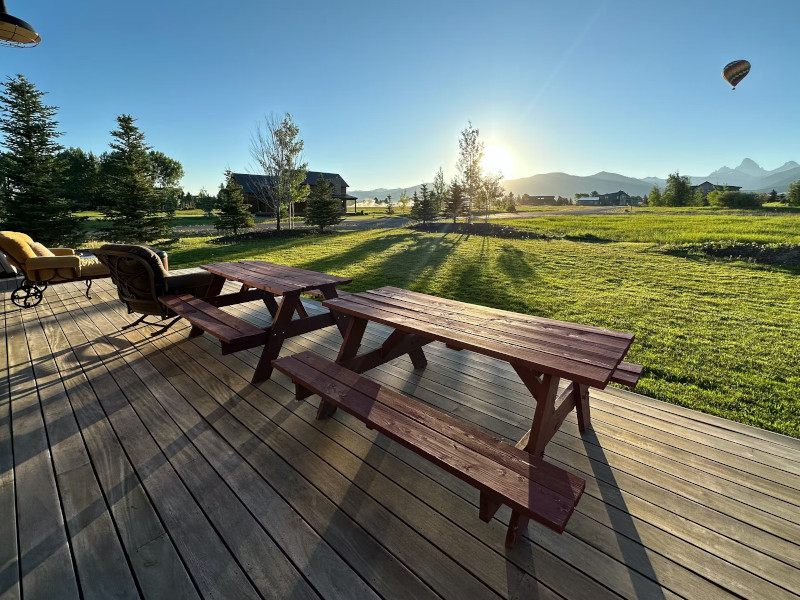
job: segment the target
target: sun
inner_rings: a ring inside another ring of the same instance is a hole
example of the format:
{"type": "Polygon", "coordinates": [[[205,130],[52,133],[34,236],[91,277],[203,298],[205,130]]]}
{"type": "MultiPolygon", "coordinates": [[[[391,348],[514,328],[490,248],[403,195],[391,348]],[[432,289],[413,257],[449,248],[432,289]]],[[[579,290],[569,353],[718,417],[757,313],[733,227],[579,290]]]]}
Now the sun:
{"type": "Polygon", "coordinates": [[[490,145],[485,148],[481,165],[486,173],[495,173],[500,172],[505,179],[509,177],[513,174],[514,168],[514,161],[513,157],[504,147],[496,145],[490,145]]]}

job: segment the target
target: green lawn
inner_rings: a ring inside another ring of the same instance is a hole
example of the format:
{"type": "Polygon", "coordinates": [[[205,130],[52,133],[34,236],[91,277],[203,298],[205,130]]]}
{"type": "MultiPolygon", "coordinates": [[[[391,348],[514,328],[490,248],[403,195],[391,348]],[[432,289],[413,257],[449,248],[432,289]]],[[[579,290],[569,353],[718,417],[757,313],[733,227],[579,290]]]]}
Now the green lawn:
{"type": "Polygon", "coordinates": [[[573,215],[542,217],[492,222],[511,225],[518,228],[551,236],[583,237],[609,241],[648,242],[660,244],[699,243],[714,241],[739,242],[752,242],[764,244],[800,244],[800,213],[787,212],[753,211],[751,215],[738,211],[654,209],[636,209],[628,213],[621,210],[609,215],[573,215]]]}
{"type": "MultiPolygon", "coordinates": [[[[797,396],[800,389],[800,280],[794,272],[747,263],[676,257],[659,251],[653,240],[700,239],[719,229],[732,236],[731,223],[739,223],[739,235],[756,236],[758,240],[783,241],[800,237],[796,219],[794,229],[777,217],[741,222],[725,215],[716,226],[688,214],[677,231],[648,232],[644,226],[659,215],[633,216],[634,231],[649,239],[643,242],[594,243],[565,240],[502,240],[472,236],[419,233],[408,229],[380,230],[262,241],[219,246],[201,237],[184,240],[169,252],[172,267],[193,266],[216,260],[262,259],[352,277],[351,291],[391,285],[500,308],[633,332],[637,337],[627,358],[646,367],[637,391],[653,397],[800,438],[800,413],[797,396]]],[[[636,237],[605,217],[586,217],[600,220],[596,225],[583,224],[586,231],[602,231],[605,236],[636,237]]],[[[571,231],[563,224],[553,223],[551,227],[571,231]]]]}

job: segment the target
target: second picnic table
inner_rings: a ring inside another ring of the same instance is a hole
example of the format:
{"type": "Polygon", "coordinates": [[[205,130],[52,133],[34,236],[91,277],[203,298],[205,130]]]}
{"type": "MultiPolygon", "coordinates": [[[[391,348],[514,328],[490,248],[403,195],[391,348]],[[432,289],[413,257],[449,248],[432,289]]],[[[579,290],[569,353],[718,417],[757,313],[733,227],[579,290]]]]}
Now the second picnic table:
{"type": "Polygon", "coordinates": [[[263,351],[252,380],[255,383],[269,378],[272,372],[271,360],[277,358],[285,339],[336,324],[344,331],[344,318],[338,323],[331,312],[309,316],[302,304],[300,294],[317,290],[324,300],[337,298],[337,285],[350,283],[351,279],[263,261],[241,261],[209,264],[200,266],[214,275],[205,298],[201,299],[186,295],[163,297],[159,299],[174,312],[186,318],[192,324],[191,337],[206,332],[221,340],[223,354],[264,345],[263,351]],[[258,327],[218,308],[252,301],[262,299],[272,317],[272,324],[265,328],[258,327]],[[241,282],[241,289],[236,293],[220,294],[226,281],[241,282]]]}
{"type": "MultiPolygon", "coordinates": [[[[531,429],[516,445],[535,456],[542,456],[546,445],[572,410],[576,410],[581,433],[590,427],[589,386],[604,388],[612,381],[634,386],[641,373],[641,366],[622,362],[634,338],[633,334],[484,307],[392,287],[381,288],[324,301],[323,305],[335,312],[347,316],[347,327],[337,362],[355,372],[361,373],[408,353],[415,368],[425,367],[426,363],[423,346],[434,341],[444,342],[451,349],[472,351],[499,359],[511,365],[537,402],[531,429]],[[366,326],[371,320],[394,329],[379,348],[359,355],[366,326]],[[558,394],[560,378],[571,382],[558,394]]],[[[333,407],[324,403],[320,407],[320,416],[333,407]]]]}

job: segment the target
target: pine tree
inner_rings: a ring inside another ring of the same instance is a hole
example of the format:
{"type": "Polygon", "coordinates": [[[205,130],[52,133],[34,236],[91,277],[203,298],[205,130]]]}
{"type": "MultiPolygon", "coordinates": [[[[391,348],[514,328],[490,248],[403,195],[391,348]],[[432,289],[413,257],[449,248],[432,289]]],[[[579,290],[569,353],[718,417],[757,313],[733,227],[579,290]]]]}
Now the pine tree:
{"type": "Polygon", "coordinates": [[[458,216],[463,215],[465,204],[465,199],[463,189],[459,183],[454,180],[451,185],[449,195],[445,204],[444,212],[444,216],[448,218],[452,218],[454,225],[457,221],[458,216]]]}
{"type": "Polygon", "coordinates": [[[248,206],[244,200],[243,188],[237,181],[230,170],[225,170],[225,184],[220,186],[218,205],[219,214],[214,225],[218,230],[233,231],[234,236],[238,236],[239,230],[254,227],[254,220],[248,206]]]}
{"type": "Polygon", "coordinates": [[[111,226],[105,233],[105,237],[111,240],[128,243],[145,243],[171,236],[171,220],[163,215],[163,200],[155,189],[152,165],[147,152],[151,149],[145,142],[145,137],[135,124],[135,120],[132,116],[123,114],[117,117],[118,128],[110,133],[113,137],[103,170],[106,178],[105,185],[106,206],[102,209],[111,226]]]}
{"type": "Polygon", "coordinates": [[[35,240],[50,246],[75,246],[82,242],[81,219],[72,215],[70,203],[59,195],[59,174],[63,167],[56,157],[63,148],[55,140],[63,134],[57,131],[58,122],[54,120],[58,107],[46,106],[42,100],[45,93],[40,91],[21,74],[3,81],[0,96],[0,129],[3,133],[3,159],[0,163],[0,206],[4,228],[29,234],[35,240]]]}
{"type": "Polygon", "coordinates": [[[413,197],[414,203],[412,206],[410,215],[412,219],[426,223],[433,221],[437,217],[436,204],[433,192],[428,190],[427,185],[423,183],[420,189],[421,197],[415,192],[413,197]]]}
{"type": "Polygon", "coordinates": [[[319,227],[320,233],[324,232],[326,228],[334,226],[342,221],[340,200],[332,196],[333,185],[320,175],[316,183],[311,188],[307,201],[305,222],[309,225],[319,227]]]}

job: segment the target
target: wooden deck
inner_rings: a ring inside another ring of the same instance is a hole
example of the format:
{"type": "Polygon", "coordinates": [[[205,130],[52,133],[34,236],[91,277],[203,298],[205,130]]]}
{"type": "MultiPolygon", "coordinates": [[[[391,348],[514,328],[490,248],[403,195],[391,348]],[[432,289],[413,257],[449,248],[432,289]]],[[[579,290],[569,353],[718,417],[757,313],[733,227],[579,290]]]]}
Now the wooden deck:
{"type": "MultiPolygon", "coordinates": [[[[77,283],[53,286],[37,309],[19,310],[0,294],[6,338],[0,358],[0,598],[229,598],[548,599],[645,598],[649,599],[741,597],[763,599],[797,598],[800,593],[800,441],[617,390],[593,391],[591,401],[594,430],[581,439],[573,413],[547,448],[546,459],[587,479],[586,491],[562,536],[534,523],[512,552],[503,549],[507,508],[489,525],[478,520],[478,491],[340,412],[325,422],[314,421],[317,397],[295,402],[289,380],[279,373],[257,387],[249,384],[260,350],[221,356],[217,340],[187,337],[188,327],[181,322],[163,336],[150,337],[153,327],[119,331],[136,316],[128,316],[107,280],[98,280],[88,301],[77,283]]],[[[508,365],[434,344],[426,348],[430,365],[417,374],[406,357],[370,372],[370,376],[508,440],[518,439],[534,414],[527,392],[508,365]]],[[[308,349],[333,358],[341,340],[335,327],[287,341],[284,354],[308,349]]],[[[228,309],[258,325],[269,315],[262,305],[256,303],[228,309]]]]}

